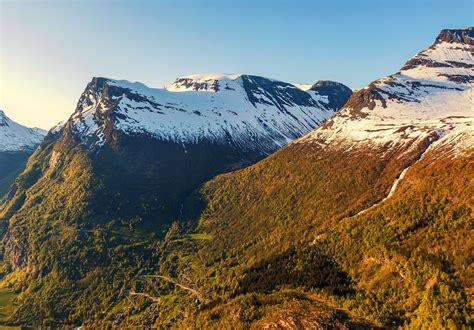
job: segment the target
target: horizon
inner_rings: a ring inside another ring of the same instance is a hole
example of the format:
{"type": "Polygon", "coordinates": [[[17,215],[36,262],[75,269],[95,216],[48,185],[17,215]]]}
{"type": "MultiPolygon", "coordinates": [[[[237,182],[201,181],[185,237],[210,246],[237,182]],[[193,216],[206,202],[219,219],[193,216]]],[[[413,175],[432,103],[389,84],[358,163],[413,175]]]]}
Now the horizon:
{"type": "Polygon", "coordinates": [[[376,0],[366,0],[355,3],[340,0],[332,2],[324,1],[313,2],[299,1],[296,5],[288,1],[273,3],[266,1],[233,3],[229,2],[203,1],[198,4],[188,1],[171,2],[167,1],[156,2],[140,1],[132,5],[122,1],[80,1],[69,3],[59,1],[31,2],[0,2],[1,51],[0,56],[0,107],[9,118],[23,125],[47,129],[68,118],[73,112],[80,95],[92,77],[103,77],[142,83],[152,88],[161,88],[173,82],[175,78],[194,74],[229,72],[262,76],[294,84],[311,84],[321,80],[330,80],[342,83],[353,89],[362,88],[374,80],[397,72],[409,58],[432,44],[441,30],[463,28],[472,25],[471,11],[463,9],[466,4],[472,8],[471,1],[457,0],[448,17],[440,1],[388,1],[385,6],[375,6],[376,0]],[[395,24],[385,24],[388,16],[395,24]]]}

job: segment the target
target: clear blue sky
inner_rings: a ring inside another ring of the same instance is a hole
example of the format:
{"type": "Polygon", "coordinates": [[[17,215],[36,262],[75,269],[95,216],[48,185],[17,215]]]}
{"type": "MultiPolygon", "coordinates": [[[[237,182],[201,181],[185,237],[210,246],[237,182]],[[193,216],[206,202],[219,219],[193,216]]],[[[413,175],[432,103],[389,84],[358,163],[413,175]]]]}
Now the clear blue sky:
{"type": "Polygon", "coordinates": [[[399,0],[265,1],[179,1],[8,1],[0,0],[0,107],[12,118],[27,125],[48,128],[60,120],[66,119],[73,112],[80,94],[94,75],[142,82],[152,87],[160,87],[173,81],[176,76],[206,72],[244,73],[260,75],[289,82],[310,83],[324,78],[342,82],[353,88],[359,88],[380,77],[396,72],[409,57],[431,44],[441,29],[473,26],[473,3],[468,0],[399,0]]]}

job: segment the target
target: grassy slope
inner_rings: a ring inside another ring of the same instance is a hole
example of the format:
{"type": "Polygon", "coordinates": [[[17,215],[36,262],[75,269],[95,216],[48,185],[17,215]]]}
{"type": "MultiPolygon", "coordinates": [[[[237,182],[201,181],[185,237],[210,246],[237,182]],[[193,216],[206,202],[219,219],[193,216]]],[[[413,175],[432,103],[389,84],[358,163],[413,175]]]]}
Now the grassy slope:
{"type": "Polygon", "coordinates": [[[186,318],[179,326],[185,328],[216,329],[230,328],[237,329],[254,329],[287,327],[299,329],[309,329],[324,328],[339,329],[375,328],[375,324],[344,309],[337,308],[313,294],[304,294],[295,290],[285,290],[265,295],[256,293],[239,296],[215,307],[206,309],[199,314],[186,318]]]}
{"type": "Polygon", "coordinates": [[[393,317],[408,318],[411,325],[416,326],[447,327],[454,324],[460,325],[472,322],[468,296],[472,291],[473,282],[472,255],[474,244],[472,237],[473,213],[471,201],[474,191],[471,180],[474,176],[474,156],[456,159],[444,158],[434,158],[433,154],[428,154],[425,158],[409,170],[400,188],[393,197],[364,214],[344,221],[333,228],[330,233],[317,242],[326,249],[351,276],[359,288],[366,293],[352,307],[386,321],[393,317]],[[378,307],[378,313],[372,313],[378,307]]]}
{"type": "Polygon", "coordinates": [[[348,273],[354,285],[354,294],[346,296],[339,303],[381,324],[404,323],[413,325],[430,324],[434,327],[466,324],[471,322],[467,293],[472,291],[472,208],[470,201],[473,191],[469,178],[474,177],[472,158],[466,157],[453,160],[449,158],[436,158],[430,153],[409,170],[397,193],[387,201],[358,216],[350,217],[376,201],[384,193],[404,165],[413,163],[412,155],[401,160],[391,155],[380,158],[378,154],[347,152],[345,157],[331,158],[331,154],[323,151],[309,153],[292,146],[248,169],[218,177],[206,184],[202,191],[208,202],[200,221],[200,232],[214,237],[210,243],[200,243],[198,255],[208,269],[208,283],[206,289],[229,297],[246,270],[257,264],[262,259],[268,259],[291,246],[302,246],[312,242],[348,273]],[[222,291],[214,290],[216,285],[222,287],[222,291]]]}
{"type": "Polygon", "coordinates": [[[2,321],[8,318],[15,310],[17,306],[15,300],[18,295],[10,288],[0,288],[0,326],[2,321]]]}
{"type": "Polygon", "coordinates": [[[400,150],[396,150],[383,154],[378,150],[353,150],[349,152],[343,152],[329,148],[324,149],[312,144],[293,144],[250,168],[217,177],[203,186],[202,193],[208,205],[200,217],[199,230],[213,236],[212,243],[203,250],[210,262],[220,258],[221,251],[225,250],[228,259],[244,257],[249,266],[259,258],[264,258],[284,250],[298,242],[309,242],[343,218],[352,215],[380,200],[387,194],[393,181],[405,166],[411,164],[420,154],[423,143],[399,157],[395,157],[400,150]]]}

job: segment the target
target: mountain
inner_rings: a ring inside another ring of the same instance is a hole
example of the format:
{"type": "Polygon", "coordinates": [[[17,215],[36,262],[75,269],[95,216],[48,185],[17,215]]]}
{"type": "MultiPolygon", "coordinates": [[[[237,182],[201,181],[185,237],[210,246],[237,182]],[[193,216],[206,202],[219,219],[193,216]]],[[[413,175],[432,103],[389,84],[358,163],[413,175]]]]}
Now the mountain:
{"type": "Polygon", "coordinates": [[[71,125],[81,142],[92,148],[111,143],[112,137],[108,136],[113,129],[131,135],[146,135],[162,141],[181,145],[182,152],[186,153],[185,145],[195,145],[201,142],[228,146],[237,149],[242,153],[251,153],[258,157],[271,153],[322,123],[343,105],[351,94],[351,90],[342,84],[329,82],[325,90],[318,84],[306,91],[301,90],[290,84],[257,76],[239,75],[204,74],[179,78],[172,84],[163,89],[153,89],[139,83],[133,83],[102,78],[96,78],[88,85],[79,102],[78,107],[72,119],[71,125]]]}
{"type": "Polygon", "coordinates": [[[432,46],[411,58],[398,73],[378,80],[354,94],[341,112],[325,125],[325,127],[304,139],[306,141],[313,139],[321,139],[329,143],[333,138],[341,140],[346,139],[351,143],[355,141],[368,141],[379,146],[385,143],[398,144],[406,144],[413,140],[425,138],[429,136],[439,137],[455,130],[470,129],[473,123],[472,114],[472,84],[474,80],[472,68],[473,57],[472,50],[472,29],[464,30],[443,30],[432,46]]]}
{"type": "Polygon", "coordinates": [[[46,133],[45,131],[37,128],[29,128],[21,125],[13,121],[7,117],[4,111],[0,110],[0,152],[12,152],[25,150],[29,151],[35,149],[38,144],[39,144],[46,133]]]}
{"type": "MultiPolygon", "coordinates": [[[[120,281],[126,280],[137,263],[145,267],[156,265],[154,242],[159,242],[172,221],[184,216],[189,208],[186,204],[187,197],[201,184],[215,175],[252,164],[323,123],[348,99],[352,92],[342,84],[324,82],[326,88],[303,91],[291,84],[256,76],[209,74],[179,78],[164,89],[151,89],[142,84],[96,77],[88,84],[80,97],[75,111],[67,122],[52,129],[29,159],[27,167],[9,193],[0,212],[4,227],[3,254],[6,269],[13,274],[22,274],[32,281],[39,279],[46,287],[53,286],[56,293],[50,292],[50,298],[62,296],[54,305],[55,315],[68,315],[63,324],[74,324],[98,310],[85,311],[79,301],[103,292],[101,278],[113,277],[120,281]],[[82,285],[87,282],[91,291],[84,291],[82,285]],[[86,280],[94,272],[93,284],[86,280]],[[52,284],[61,278],[63,285],[52,284]]],[[[28,303],[19,308],[15,320],[20,323],[35,324],[41,319],[60,323],[61,317],[48,318],[44,312],[49,308],[31,310],[28,303]]],[[[32,293],[28,287],[21,295],[31,302],[42,295],[32,293]]]]}
{"type": "MultiPolygon", "coordinates": [[[[3,240],[4,270],[3,286],[17,294],[19,306],[13,311],[8,323],[47,326],[145,326],[161,328],[374,328],[378,327],[445,328],[473,327],[470,299],[474,287],[472,273],[472,212],[474,145],[472,102],[474,28],[442,31],[432,46],[411,58],[398,73],[378,80],[351,95],[338,112],[324,124],[250,166],[214,176],[183,197],[178,212],[170,213],[171,226],[163,227],[165,196],[156,193],[158,167],[149,157],[148,140],[164,140],[190,155],[190,140],[222,141],[217,129],[194,119],[188,134],[172,135],[174,124],[165,124],[157,134],[155,117],[145,120],[151,127],[136,129],[137,113],[153,108],[142,97],[162,105],[173,106],[175,102],[143,95],[186,95],[214,95],[242,91],[255,110],[267,102],[297,102],[285,92],[309,95],[331,89],[325,95],[326,104],[337,104],[339,88],[331,90],[332,83],[322,82],[309,86],[293,85],[272,90],[257,78],[241,76],[184,77],[159,92],[142,91],[128,83],[96,79],[89,86],[94,97],[81,97],[77,111],[64,127],[50,134],[29,160],[29,169],[18,180],[0,214],[7,223],[3,240]],[[238,90],[228,80],[241,82],[238,90]],[[142,178],[127,186],[136,175],[142,178]],[[187,153],[177,141],[184,141],[187,153]]],[[[245,130],[237,121],[219,127],[239,137],[225,140],[243,155],[250,149],[248,134],[260,132],[252,119],[245,117],[245,130]]],[[[266,124],[271,138],[258,137],[258,144],[267,154],[272,141],[278,141],[273,125],[266,124]]],[[[290,118],[278,111],[279,122],[290,118]]]]}
{"type": "Polygon", "coordinates": [[[218,327],[229,322],[239,327],[308,322],[308,306],[320,306],[322,302],[348,315],[364,317],[379,326],[399,326],[437,328],[472,326],[472,311],[469,303],[474,287],[472,272],[472,205],[474,169],[474,119],[472,92],[474,77],[474,27],[460,30],[443,30],[431,47],[415,55],[395,74],[378,80],[353,94],[340,111],[322,126],[251,167],[216,177],[205,184],[200,191],[203,207],[190,237],[202,238],[197,241],[191,239],[185,247],[176,247],[168,253],[182,263],[168,267],[167,271],[183,281],[186,276],[213,301],[220,301],[181,321],[187,326],[218,327]],[[290,292],[284,301],[299,301],[300,307],[288,310],[274,295],[285,289],[296,290],[300,296],[290,292]],[[186,260],[198,262],[204,270],[200,269],[186,260]],[[253,310],[245,315],[241,309],[253,310]]]}
{"type": "Polygon", "coordinates": [[[46,132],[40,129],[34,128],[28,128],[17,123],[8,118],[4,112],[5,111],[0,110],[0,197],[8,190],[14,179],[22,169],[26,160],[43,138],[46,132]]]}
{"type": "Polygon", "coordinates": [[[117,217],[153,218],[152,222],[164,224],[179,212],[184,197],[204,181],[219,173],[243,167],[253,163],[324,122],[351,94],[350,89],[336,82],[328,89],[303,91],[290,84],[255,76],[210,74],[179,78],[165,89],[151,89],[140,83],[133,83],[102,78],[95,78],[89,83],[79,99],[76,110],[65,124],[52,130],[45,142],[36,152],[42,155],[35,163],[43,162],[40,176],[50,173],[64,174],[64,168],[81,155],[93,175],[89,180],[99,180],[103,189],[99,189],[95,198],[108,201],[94,208],[94,213],[103,215],[107,221],[113,213],[117,217]]]}

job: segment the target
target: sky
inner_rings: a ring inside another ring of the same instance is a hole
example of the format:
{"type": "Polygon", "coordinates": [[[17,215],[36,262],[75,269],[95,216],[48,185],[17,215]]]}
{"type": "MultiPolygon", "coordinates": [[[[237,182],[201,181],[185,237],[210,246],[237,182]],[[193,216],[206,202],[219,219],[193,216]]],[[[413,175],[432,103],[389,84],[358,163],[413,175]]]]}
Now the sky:
{"type": "Polygon", "coordinates": [[[142,82],[151,87],[160,88],[174,81],[176,77],[203,72],[253,74],[293,83],[311,83],[323,79],[339,81],[353,88],[360,88],[379,78],[396,72],[414,54],[432,44],[440,30],[444,28],[461,28],[473,25],[473,2],[469,0],[307,0],[256,0],[252,1],[224,0],[125,1],[87,0],[12,1],[0,0],[0,106],[10,118],[25,125],[48,129],[60,121],[65,120],[73,113],[80,95],[92,77],[98,76],[142,82]]]}

